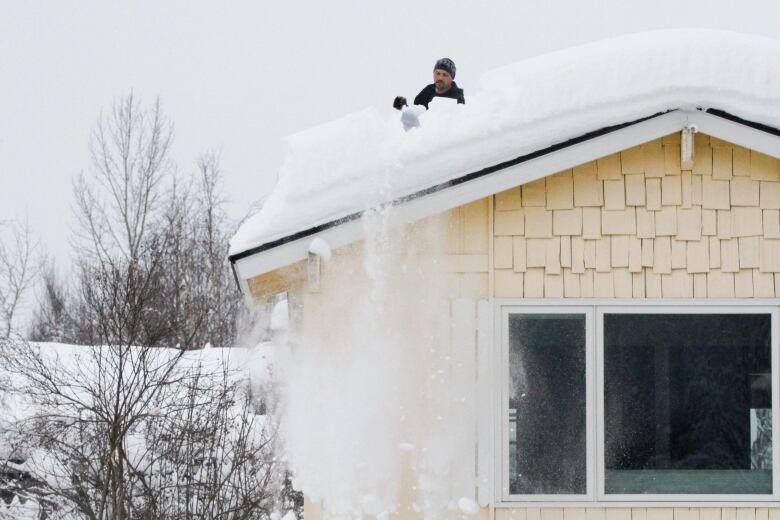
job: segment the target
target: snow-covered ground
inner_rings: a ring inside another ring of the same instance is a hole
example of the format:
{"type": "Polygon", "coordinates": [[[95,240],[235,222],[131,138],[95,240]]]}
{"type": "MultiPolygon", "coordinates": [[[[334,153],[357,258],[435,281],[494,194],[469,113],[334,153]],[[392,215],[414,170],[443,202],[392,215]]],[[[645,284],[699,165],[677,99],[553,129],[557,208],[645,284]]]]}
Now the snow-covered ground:
{"type": "MultiPolygon", "coordinates": [[[[179,362],[180,370],[185,371],[199,366],[209,373],[219,373],[225,370],[235,377],[251,378],[253,385],[259,386],[270,379],[275,350],[273,342],[259,344],[252,348],[215,348],[208,346],[201,349],[186,351],[179,362]]],[[[90,351],[95,348],[106,348],[56,343],[34,343],[33,346],[38,348],[43,358],[49,360],[58,371],[82,374],[86,378],[95,377],[97,371],[94,365],[95,358],[90,351]]],[[[0,405],[2,409],[0,424],[29,417],[35,412],[36,403],[26,394],[10,391],[0,390],[0,405]]],[[[9,373],[6,366],[0,364],[0,378],[13,382],[18,379],[18,375],[9,373]]],[[[169,349],[158,349],[164,359],[176,355],[176,351],[169,349]]],[[[8,458],[9,454],[3,450],[7,447],[0,444],[0,457],[8,458]]]]}
{"type": "Polygon", "coordinates": [[[389,119],[373,107],[288,137],[288,149],[277,185],[261,211],[246,221],[231,240],[231,255],[361,210],[588,132],[671,109],[697,107],[721,109],[746,119],[780,128],[780,42],[768,38],[723,31],[695,29],[647,32],[610,39],[532,58],[483,74],[479,91],[460,106],[441,98],[420,116],[421,127],[405,132],[395,112],[389,119]]]}
{"type": "MultiPolygon", "coordinates": [[[[17,449],[17,425],[41,412],[60,415],[64,419],[74,416],[74,409],[67,406],[68,398],[60,400],[66,406],[62,409],[52,409],[52,402],[42,404],[39,397],[24,391],[24,376],[10,370],[6,364],[0,364],[0,460],[8,465],[6,469],[30,474],[37,479],[50,479],[61,473],[56,467],[58,463],[45,448],[17,449]]],[[[272,378],[275,345],[269,341],[250,348],[204,348],[185,352],[176,365],[176,374],[200,373],[215,376],[218,382],[223,373],[232,381],[247,385],[258,395],[267,390],[272,378]]],[[[94,347],[52,343],[32,343],[20,348],[30,348],[48,366],[53,378],[63,382],[69,382],[70,388],[63,389],[63,393],[82,403],[89,403],[93,398],[89,392],[94,390],[90,385],[100,377],[111,378],[104,374],[113,358],[106,347],[94,347]]],[[[14,496],[10,503],[0,502],[0,518],[38,518],[39,508],[35,500],[14,496]]],[[[144,446],[145,432],[128,435],[126,447],[129,454],[137,450],[139,459],[148,456],[149,446],[144,446]]],[[[152,348],[154,360],[149,364],[149,374],[158,366],[163,366],[177,355],[177,350],[152,348]]],[[[254,422],[254,435],[259,443],[263,441],[265,418],[259,417],[254,422]]],[[[174,389],[169,398],[185,400],[186,388],[174,389]]],[[[277,328],[286,328],[286,322],[281,317],[277,319],[277,328]]],[[[132,348],[133,355],[140,354],[142,349],[132,348]]],[[[90,413],[85,407],[83,413],[90,413]]],[[[155,410],[147,410],[151,415],[155,410]]]]}

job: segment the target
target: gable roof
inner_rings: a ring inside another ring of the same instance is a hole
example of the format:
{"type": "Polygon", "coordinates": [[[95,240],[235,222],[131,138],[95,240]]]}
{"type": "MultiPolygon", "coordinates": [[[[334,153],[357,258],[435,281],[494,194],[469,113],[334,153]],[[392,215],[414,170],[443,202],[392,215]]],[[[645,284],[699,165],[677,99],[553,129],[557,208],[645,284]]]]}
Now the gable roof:
{"type": "Polygon", "coordinates": [[[393,206],[388,219],[398,224],[412,221],[651,140],[695,124],[703,132],[780,158],[780,43],[769,39],[715,31],[694,30],[645,33],[606,41],[539,57],[484,75],[482,91],[462,105],[435,105],[421,117],[422,127],[405,134],[396,120],[382,120],[374,110],[364,111],[289,138],[290,149],[277,186],[262,211],[248,220],[231,241],[231,258],[239,282],[306,257],[311,238],[322,235],[334,248],[362,238],[361,215],[372,207],[393,206]]]}

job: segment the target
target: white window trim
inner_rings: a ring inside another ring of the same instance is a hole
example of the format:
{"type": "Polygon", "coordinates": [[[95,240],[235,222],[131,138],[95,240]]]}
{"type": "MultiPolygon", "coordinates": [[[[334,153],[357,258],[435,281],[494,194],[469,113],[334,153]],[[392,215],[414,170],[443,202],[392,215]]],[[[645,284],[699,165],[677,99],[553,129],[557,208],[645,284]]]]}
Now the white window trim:
{"type": "Polygon", "coordinates": [[[771,315],[772,428],[772,441],[775,448],[780,445],[780,354],[779,333],[780,301],[776,299],[712,299],[641,300],[619,299],[494,299],[497,355],[493,365],[499,377],[493,381],[499,381],[493,408],[495,417],[499,422],[494,431],[494,493],[495,507],[520,507],[524,505],[573,507],[582,506],[622,507],[627,506],[679,506],[686,503],[697,507],[733,504],[767,507],[780,504],[780,449],[773,449],[773,495],[744,494],[735,495],[715,494],[689,494],[677,495],[655,494],[627,495],[605,494],[604,470],[603,359],[603,314],[608,313],[651,313],[673,314],[697,313],[730,314],[766,313],[771,315]],[[583,495],[512,495],[508,493],[508,421],[508,390],[509,380],[507,324],[509,313],[526,313],[566,314],[582,312],[586,318],[586,426],[588,433],[586,441],[588,473],[587,480],[587,493],[583,495]]]}

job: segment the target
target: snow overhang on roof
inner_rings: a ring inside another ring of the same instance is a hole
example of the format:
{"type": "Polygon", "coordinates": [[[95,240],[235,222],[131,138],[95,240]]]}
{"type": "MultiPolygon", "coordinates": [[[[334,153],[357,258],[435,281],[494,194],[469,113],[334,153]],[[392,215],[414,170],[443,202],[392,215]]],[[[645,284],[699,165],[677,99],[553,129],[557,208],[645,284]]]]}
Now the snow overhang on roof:
{"type": "Polygon", "coordinates": [[[305,258],[313,236],[323,236],[334,248],[363,238],[360,217],[366,210],[389,204],[397,207],[390,214],[391,223],[404,224],[668,134],[695,123],[701,132],[780,158],[780,71],[780,41],[722,31],[698,30],[669,30],[620,37],[536,57],[483,75],[480,93],[467,99],[467,105],[435,104],[421,116],[421,127],[405,133],[396,117],[384,119],[372,108],[289,137],[287,155],[277,185],[260,212],[246,220],[231,241],[230,259],[242,288],[245,280],[305,258]]]}

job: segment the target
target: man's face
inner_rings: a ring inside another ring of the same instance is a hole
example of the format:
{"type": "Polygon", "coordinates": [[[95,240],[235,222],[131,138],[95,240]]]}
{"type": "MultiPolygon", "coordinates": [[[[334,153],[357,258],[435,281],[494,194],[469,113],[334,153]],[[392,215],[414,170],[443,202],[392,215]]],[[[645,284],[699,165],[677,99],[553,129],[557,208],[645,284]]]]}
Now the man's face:
{"type": "Polygon", "coordinates": [[[447,72],[441,69],[434,69],[433,76],[435,89],[437,93],[442,93],[446,92],[450,89],[453,79],[451,75],[447,72]]]}

